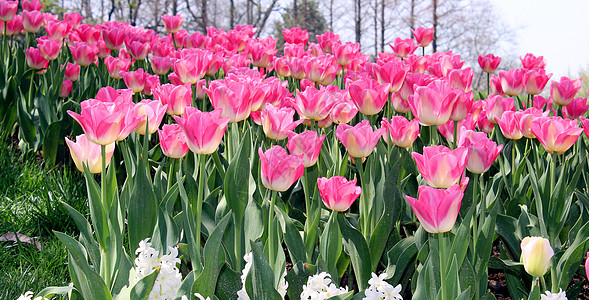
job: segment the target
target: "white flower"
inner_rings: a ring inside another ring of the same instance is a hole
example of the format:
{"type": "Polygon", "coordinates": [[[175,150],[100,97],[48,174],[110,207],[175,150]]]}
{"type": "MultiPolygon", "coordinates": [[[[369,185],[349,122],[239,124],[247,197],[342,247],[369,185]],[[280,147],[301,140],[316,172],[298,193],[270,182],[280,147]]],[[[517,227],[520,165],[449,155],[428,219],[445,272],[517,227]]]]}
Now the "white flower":
{"type": "Polygon", "coordinates": [[[201,294],[197,293],[194,294],[198,299],[203,300],[210,300],[210,297],[208,297],[205,299],[201,294]]]}
{"type": "Polygon", "coordinates": [[[372,276],[368,283],[370,284],[369,288],[365,292],[365,297],[362,299],[369,300],[401,300],[403,299],[400,293],[402,289],[400,284],[394,287],[384,280],[389,276],[385,272],[378,276],[374,273],[372,273],[372,276]]]}
{"type": "Polygon", "coordinates": [[[33,299],[33,297],[34,293],[32,291],[28,291],[24,293],[26,294],[22,294],[17,300],[48,300],[47,298],[38,296],[33,299]]]}
{"type": "Polygon", "coordinates": [[[562,291],[560,288],[558,293],[551,293],[550,291],[546,291],[544,295],[543,293],[541,296],[541,300],[567,300],[566,296],[566,292],[562,291]]]}
{"type": "Polygon", "coordinates": [[[307,279],[307,284],[303,286],[303,290],[300,297],[301,300],[321,300],[330,298],[335,296],[344,294],[348,292],[347,288],[338,288],[332,281],[329,274],[325,272],[321,272],[321,273],[311,276],[307,279]]]}
{"type": "Polygon", "coordinates": [[[136,252],[137,256],[135,260],[136,270],[136,275],[135,282],[137,282],[146,276],[150,274],[158,267],[160,270],[148,299],[175,299],[175,296],[182,283],[182,277],[176,266],[180,261],[177,248],[168,247],[169,252],[170,253],[159,258],[159,252],[150,246],[152,246],[148,238],[139,243],[139,247],[136,252]]]}
{"type": "MultiPolygon", "coordinates": [[[[242,271],[241,279],[242,283],[242,289],[237,292],[237,300],[250,300],[250,298],[246,291],[245,286],[245,282],[248,274],[251,268],[253,261],[253,254],[254,253],[250,252],[244,255],[244,260],[246,263],[242,271]]],[[[288,283],[285,278],[287,272],[285,271],[278,286],[277,290],[280,295],[284,299],[287,293],[288,283]]]]}

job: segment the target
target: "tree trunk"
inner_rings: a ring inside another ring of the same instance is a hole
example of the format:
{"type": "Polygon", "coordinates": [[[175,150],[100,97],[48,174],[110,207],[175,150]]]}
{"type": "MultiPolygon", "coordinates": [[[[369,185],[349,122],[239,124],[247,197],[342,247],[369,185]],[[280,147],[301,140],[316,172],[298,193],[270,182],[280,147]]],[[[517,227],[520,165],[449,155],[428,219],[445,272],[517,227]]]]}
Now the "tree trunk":
{"type": "Polygon", "coordinates": [[[208,20],[207,9],[207,0],[201,0],[201,16],[203,32],[206,33],[207,31],[208,20]]]}
{"type": "Polygon", "coordinates": [[[292,24],[298,24],[298,11],[297,0],[293,0],[293,20],[292,24]]]}
{"type": "MultiPolygon", "coordinates": [[[[378,52],[378,0],[374,0],[374,49],[375,57],[377,56],[378,52]]],[[[382,1],[384,0],[380,0],[382,1]]]]}
{"type": "Polygon", "coordinates": [[[433,53],[437,52],[437,34],[438,16],[436,11],[437,9],[437,0],[432,0],[432,9],[433,13],[432,17],[433,35],[433,40],[432,44],[433,48],[433,53]]]}
{"type": "Polygon", "coordinates": [[[354,0],[355,2],[355,39],[356,43],[360,43],[361,39],[362,29],[361,24],[362,20],[361,1],[362,0],[354,0]]]}
{"type": "Polygon", "coordinates": [[[230,27],[232,30],[235,26],[235,5],[234,0],[230,0],[230,27]]]}
{"type": "Polygon", "coordinates": [[[333,4],[334,0],[330,0],[329,7],[329,31],[333,31],[333,16],[334,18],[333,4]]]}
{"type": "Polygon", "coordinates": [[[410,25],[409,23],[410,28],[410,34],[411,38],[414,38],[413,32],[411,29],[415,29],[415,0],[411,0],[410,15],[410,25]]]}
{"type": "Polygon", "coordinates": [[[386,0],[381,0],[381,21],[380,19],[381,25],[381,44],[380,51],[384,53],[385,43],[385,2],[386,0]]]}

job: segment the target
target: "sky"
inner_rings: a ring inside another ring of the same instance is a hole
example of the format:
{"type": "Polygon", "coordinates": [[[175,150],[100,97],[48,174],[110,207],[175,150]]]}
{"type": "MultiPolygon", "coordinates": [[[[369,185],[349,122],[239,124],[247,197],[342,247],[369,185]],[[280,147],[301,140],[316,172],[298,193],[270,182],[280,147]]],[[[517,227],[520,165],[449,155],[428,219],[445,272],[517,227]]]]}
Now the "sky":
{"type": "Polygon", "coordinates": [[[523,56],[527,53],[531,53],[537,56],[544,56],[547,62],[547,71],[554,74],[552,79],[558,79],[562,76],[576,76],[581,68],[589,69],[589,0],[491,0],[504,21],[509,23],[516,31],[518,44],[516,48],[519,56],[523,56]]]}

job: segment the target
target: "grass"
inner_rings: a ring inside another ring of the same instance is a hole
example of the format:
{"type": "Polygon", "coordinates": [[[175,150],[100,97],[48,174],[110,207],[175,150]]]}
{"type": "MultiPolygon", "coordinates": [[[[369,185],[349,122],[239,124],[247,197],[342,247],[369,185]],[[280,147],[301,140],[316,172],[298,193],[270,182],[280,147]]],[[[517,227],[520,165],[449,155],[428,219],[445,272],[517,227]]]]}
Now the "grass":
{"type": "Polygon", "coordinates": [[[41,162],[33,157],[21,158],[16,150],[5,143],[0,143],[0,235],[10,232],[17,232],[32,237],[37,237],[42,246],[42,251],[33,246],[9,242],[0,242],[0,299],[16,299],[23,293],[30,290],[36,293],[48,286],[63,286],[70,282],[67,266],[67,252],[53,234],[53,230],[67,233],[77,237],[77,229],[67,213],[61,206],[60,201],[64,201],[87,216],[86,193],[83,175],[76,170],[66,167],[44,168],[41,162]]]}

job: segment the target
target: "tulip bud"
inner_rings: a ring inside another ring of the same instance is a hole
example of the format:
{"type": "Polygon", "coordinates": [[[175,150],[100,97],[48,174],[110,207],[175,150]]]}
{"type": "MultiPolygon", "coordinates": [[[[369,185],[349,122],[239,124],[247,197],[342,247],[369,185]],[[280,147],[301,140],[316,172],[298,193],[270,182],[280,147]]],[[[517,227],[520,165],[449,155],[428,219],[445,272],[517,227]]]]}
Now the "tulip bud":
{"type": "Polygon", "coordinates": [[[548,239],[540,237],[525,237],[520,244],[522,252],[520,261],[521,260],[527,273],[533,276],[539,277],[544,275],[549,268],[551,259],[554,254],[553,250],[549,243],[548,239]]]}

